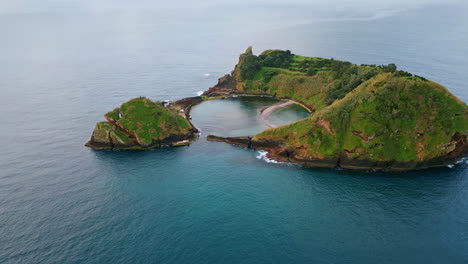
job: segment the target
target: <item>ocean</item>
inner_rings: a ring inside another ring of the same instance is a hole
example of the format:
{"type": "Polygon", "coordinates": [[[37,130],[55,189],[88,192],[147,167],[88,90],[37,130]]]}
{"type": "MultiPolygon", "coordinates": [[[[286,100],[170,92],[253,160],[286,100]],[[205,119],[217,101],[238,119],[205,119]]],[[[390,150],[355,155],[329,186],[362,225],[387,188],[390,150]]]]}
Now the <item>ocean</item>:
{"type": "MultiPolygon", "coordinates": [[[[218,78],[232,70],[240,54],[251,44],[256,54],[271,48],[288,49],[296,54],[346,60],[359,64],[396,64],[399,68],[435,81],[445,86],[463,101],[468,103],[468,23],[465,6],[458,4],[423,5],[350,15],[346,10],[331,14],[307,4],[245,6],[216,4],[200,7],[161,7],[156,4],[101,6],[84,6],[93,1],[78,0],[68,2],[46,1],[40,8],[0,12],[0,146],[0,263],[468,263],[468,167],[465,162],[446,168],[400,173],[308,168],[267,160],[262,153],[204,139],[209,133],[224,136],[252,135],[266,129],[258,120],[257,109],[274,102],[267,100],[240,98],[209,101],[195,107],[192,112],[193,123],[203,132],[201,138],[189,146],[138,152],[96,151],[83,146],[90,137],[96,122],[104,120],[103,114],[134,97],[145,96],[155,100],[174,100],[195,95],[214,85],[218,78]]],[[[298,106],[291,106],[271,115],[272,121],[283,124],[303,118],[308,114],[298,106]]]]}

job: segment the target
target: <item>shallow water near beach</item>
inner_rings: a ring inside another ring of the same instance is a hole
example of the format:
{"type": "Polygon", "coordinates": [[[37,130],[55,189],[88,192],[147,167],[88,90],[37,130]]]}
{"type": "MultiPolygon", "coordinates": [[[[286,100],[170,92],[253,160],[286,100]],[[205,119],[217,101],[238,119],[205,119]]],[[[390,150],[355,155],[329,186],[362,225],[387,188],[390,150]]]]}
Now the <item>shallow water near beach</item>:
{"type": "MultiPolygon", "coordinates": [[[[210,134],[221,136],[252,136],[268,128],[269,127],[261,122],[259,110],[265,107],[271,106],[281,101],[275,99],[264,97],[240,97],[232,98],[209,100],[195,107],[191,112],[191,116],[196,126],[201,132],[203,138],[210,134]]],[[[266,118],[268,122],[276,126],[288,124],[307,117],[310,113],[300,105],[295,104],[277,109],[271,115],[266,118]]]]}
{"type": "MultiPolygon", "coordinates": [[[[332,57],[357,63],[396,63],[400,68],[439,82],[464,101],[468,102],[468,57],[468,25],[464,9],[446,5],[410,10],[377,19],[362,18],[310,19],[312,9],[300,8],[291,10],[281,7],[264,12],[254,9],[214,8],[208,12],[181,9],[167,10],[135,7],[108,11],[61,7],[57,9],[45,7],[41,12],[0,13],[0,51],[0,113],[0,263],[393,263],[468,263],[468,165],[460,164],[453,167],[405,173],[368,172],[306,168],[290,164],[266,162],[259,152],[204,139],[209,134],[224,136],[252,135],[266,128],[258,120],[257,109],[275,103],[273,99],[235,98],[208,101],[195,107],[192,112],[193,123],[202,130],[201,138],[189,146],[140,152],[96,151],[83,146],[90,136],[96,122],[103,120],[103,114],[133,97],[146,96],[154,100],[177,99],[195,95],[215,84],[217,78],[232,70],[239,54],[250,44],[256,53],[269,48],[291,49],[294,53],[310,56],[332,57]]],[[[285,124],[309,115],[301,106],[293,105],[274,112],[269,118],[272,123],[285,124]]]]}

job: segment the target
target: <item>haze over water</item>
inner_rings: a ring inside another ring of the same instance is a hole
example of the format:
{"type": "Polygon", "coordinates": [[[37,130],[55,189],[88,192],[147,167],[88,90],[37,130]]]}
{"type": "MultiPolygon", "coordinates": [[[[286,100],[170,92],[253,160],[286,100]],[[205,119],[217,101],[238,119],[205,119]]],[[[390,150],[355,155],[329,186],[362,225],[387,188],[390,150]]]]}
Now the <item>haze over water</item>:
{"type": "MultiPolygon", "coordinates": [[[[260,2],[237,4],[222,4],[206,1],[193,6],[188,3],[165,6],[144,1],[131,4],[77,0],[67,2],[47,1],[40,4],[26,1],[0,3],[0,146],[0,263],[468,263],[468,165],[462,164],[449,168],[407,173],[363,172],[311,169],[285,164],[273,164],[257,158],[257,152],[203,139],[208,134],[231,136],[256,133],[263,130],[255,111],[269,102],[239,99],[210,101],[196,107],[192,112],[193,121],[202,131],[202,138],[188,147],[139,152],[95,151],[83,146],[90,136],[96,122],[103,120],[103,114],[133,97],[146,96],[154,100],[175,99],[191,96],[214,85],[217,79],[232,70],[240,53],[252,44],[256,53],[272,48],[288,49],[297,54],[348,60],[354,63],[382,64],[395,63],[402,69],[420,75],[444,85],[464,102],[468,102],[468,28],[466,4],[417,1],[403,5],[401,1],[366,9],[364,0],[352,4],[342,0],[342,8],[297,2],[293,4],[260,2]]],[[[303,118],[306,114],[295,107],[271,115],[272,121],[282,123],[303,118]]]]}

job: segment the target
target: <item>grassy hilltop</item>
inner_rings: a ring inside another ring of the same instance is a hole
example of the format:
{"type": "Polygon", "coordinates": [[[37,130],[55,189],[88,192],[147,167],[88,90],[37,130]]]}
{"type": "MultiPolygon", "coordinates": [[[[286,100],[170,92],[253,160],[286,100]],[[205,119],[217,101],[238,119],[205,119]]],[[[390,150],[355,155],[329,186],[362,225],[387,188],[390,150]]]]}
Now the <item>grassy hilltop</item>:
{"type": "Polygon", "coordinates": [[[159,147],[163,144],[171,144],[175,142],[193,138],[193,129],[189,121],[177,112],[163,106],[146,98],[135,98],[123,104],[119,107],[105,114],[106,121],[97,123],[91,139],[86,145],[98,148],[140,149],[159,147]]]}
{"type": "Polygon", "coordinates": [[[239,61],[231,75],[223,77],[217,85],[206,92],[204,96],[213,96],[231,93],[265,94],[277,97],[290,98],[300,102],[314,111],[310,117],[292,124],[267,130],[253,137],[253,142],[280,142],[282,148],[289,149],[287,157],[291,160],[312,161],[326,160],[330,165],[337,164],[343,167],[356,168],[378,167],[403,168],[437,166],[461,156],[467,151],[468,118],[468,108],[466,104],[455,97],[444,87],[436,83],[400,70],[393,64],[380,66],[372,65],[356,65],[349,62],[327,59],[294,55],[290,51],[268,50],[256,56],[249,47],[240,57],[239,61]]]}

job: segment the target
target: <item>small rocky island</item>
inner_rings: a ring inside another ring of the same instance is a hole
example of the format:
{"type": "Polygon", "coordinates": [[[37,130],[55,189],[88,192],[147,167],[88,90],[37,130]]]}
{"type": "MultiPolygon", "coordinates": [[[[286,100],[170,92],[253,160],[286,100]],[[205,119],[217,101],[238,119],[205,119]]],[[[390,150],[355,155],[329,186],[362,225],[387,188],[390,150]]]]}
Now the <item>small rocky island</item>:
{"type": "Polygon", "coordinates": [[[181,100],[171,104],[168,102],[154,102],[146,98],[141,97],[133,99],[125,103],[104,115],[106,121],[97,123],[91,138],[86,144],[86,146],[99,149],[142,150],[167,146],[180,146],[189,144],[189,142],[196,139],[198,130],[192,125],[187,114],[193,103],[201,101],[194,98],[189,98],[181,100]]]}
{"type": "Polygon", "coordinates": [[[148,149],[157,147],[184,145],[197,138],[197,129],[191,124],[189,115],[191,107],[206,100],[234,96],[264,96],[291,100],[307,108],[312,114],[306,118],[288,125],[268,129],[256,135],[241,137],[231,137],[207,136],[208,140],[224,142],[267,151],[269,158],[280,161],[289,162],[315,167],[338,167],[352,169],[408,170],[444,166],[463,158],[468,152],[468,106],[449,92],[445,87],[421,77],[397,69],[396,65],[358,65],[338,60],[294,55],[290,51],[268,50],[258,55],[254,55],[250,46],[240,57],[238,63],[232,72],[219,79],[218,84],[199,96],[183,99],[168,105],[163,102],[153,102],[145,98],[134,99],[104,115],[107,121],[98,123],[87,146],[95,148],[114,149],[148,149]]]}

